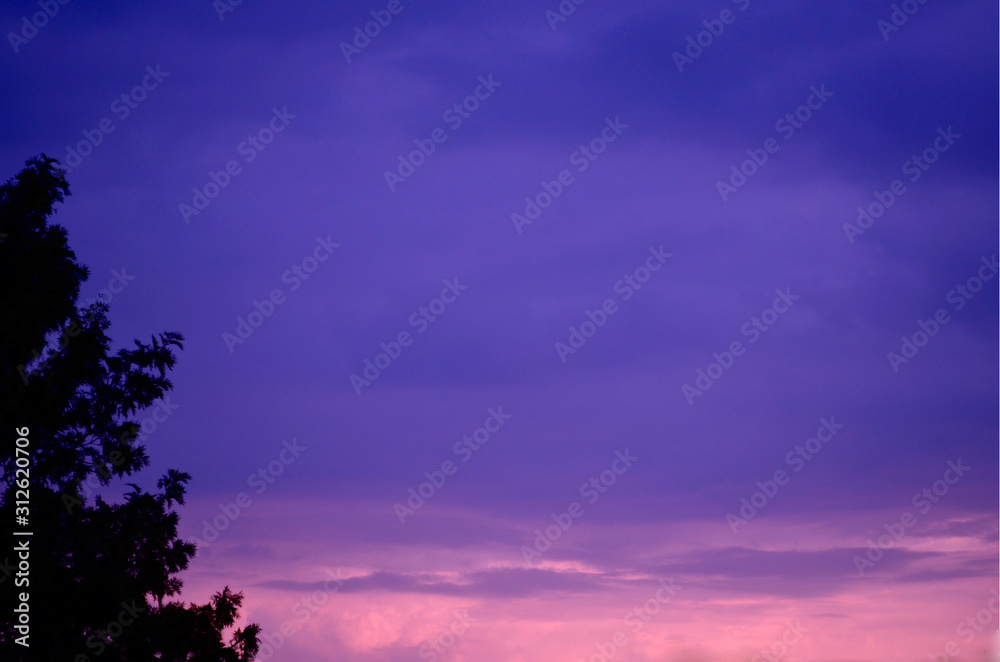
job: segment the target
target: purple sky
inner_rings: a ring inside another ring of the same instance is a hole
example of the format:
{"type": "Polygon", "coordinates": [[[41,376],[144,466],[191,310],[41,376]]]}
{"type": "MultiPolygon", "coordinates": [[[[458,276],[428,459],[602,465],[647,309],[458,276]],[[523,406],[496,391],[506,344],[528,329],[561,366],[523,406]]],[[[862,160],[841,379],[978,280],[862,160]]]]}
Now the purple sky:
{"type": "Polygon", "coordinates": [[[18,0],[0,14],[8,49],[0,64],[7,106],[0,155],[8,178],[33,154],[85,154],[69,175],[71,194],[56,216],[91,276],[82,293],[93,298],[121,274],[111,298],[112,337],[121,344],[167,329],[186,335],[168,406],[149,424],[147,485],[170,467],[193,473],[181,535],[205,538],[205,519],[227,524],[185,572],[185,599],[202,600],[225,584],[247,593],[247,615],[270,633],[274,660],[534,662],[608,659],[616,630],[627,633],[613,659],[641,662],[746,662],[765,649],[792,662],[912,662],[957,646],[956,660],[982,660],[999,617],[988,606],[997,584],[997,8],[981,1],[904,3],[912,16],[885,2],[584,2],[558,22],[559,3],[244,2],[219,16],[221,3],[67,3],[37,31],[23,28],[39,4],[18,0]],[[391,20],[356,53],[344,48],[374,12],[391,20]],[[417,509],[405,504],[427,473],[443,484],[417,509]],[[373,380],[363,372],[384,345],[398,355],[373,380]],[[657,605],[637,633],[622,616],[643,603],[657,605]],[[985,609],[989,622],[966,640],[961,623],[985,609]],[[445,649],[456,610],[473,620],[445,649]],[[327,570],[347,577],[336,592],[322,592],[327,570]],[[892,530],[903,531],[883,552],[867,543],[892,530]],[[656,602],[659,580],[678,586],[668,603],[656,602]],[[570,525],[552,542],[543,531],[557,519],[570,525]],[[758,513],[738,512],[760,490],[758,513]],[[245,492],[237,518],[221,514],[245,492]],[[879,216],[858,226],[859,206],[879,216]],[[310,594],[324,600],[303,613],[310,594]]]}

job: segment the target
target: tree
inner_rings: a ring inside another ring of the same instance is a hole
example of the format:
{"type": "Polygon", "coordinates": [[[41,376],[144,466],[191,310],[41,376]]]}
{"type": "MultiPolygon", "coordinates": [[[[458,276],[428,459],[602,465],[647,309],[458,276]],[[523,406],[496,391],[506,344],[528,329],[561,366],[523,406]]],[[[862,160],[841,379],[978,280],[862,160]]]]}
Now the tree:
{"type": "Polygon", "coordinates": [[[0,584],[5,602],[0,619],[0,659],[130,662],[134,661],[251,662],[258,652],[259,625],[252,624],[225,634],[236,622],[243,597],[226,587],[204,606],[164,600],[179,593],[183,582],[175,575],[186,568],[196,546],[178,539],[176,504],[183,504],[188,474],[170,470],[157,482],[158,492],[149,494],[133,483],[121,504],[90,497],[81,489],[86,480],[105,485],[133,474],[149,464],[135,416],[172,388],[166,373],[175,365],[174,348],[182,349],[183,336],[169,331],[112,354],[107,304],[98,302],[81,309],[77,305],[80,286],[90,275],[68,246],[66,229],[47,221],[70,190],[59,162],[42,154],[0,188],[0,439],[0,526],[4,556],[21,547],[0,566],[0,584]],[[25,631],[18,608],[27,593],[29,638],[19,642],[25,631]],[[27,553],[30,572],[22,577],[16,563],[27,553]],[[29,530],[32,537],[14,535],[29,530]]]}

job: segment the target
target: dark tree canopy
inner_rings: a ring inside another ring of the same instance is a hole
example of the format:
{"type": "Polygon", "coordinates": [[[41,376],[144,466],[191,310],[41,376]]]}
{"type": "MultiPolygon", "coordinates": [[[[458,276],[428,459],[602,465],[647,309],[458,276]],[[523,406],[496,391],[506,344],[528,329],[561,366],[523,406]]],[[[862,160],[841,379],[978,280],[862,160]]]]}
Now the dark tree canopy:
{"type": "Polygon", "coordinates": [[[103,485],[122,480],[149,464],[135,416],[172,388],[166,373],[175,365],[174,349],[182,349],[183,336],[169,331],[112,354],[107,305],[100,302],[78,309],[79,290],[89,273],[68,246],[66,229],[48,222],[56,204],[70,194],[64,171],[56,160],[43,156],[29,160],[24,170],[0,187],[0,422],[3,445],[0,454],[0,520],[3,532],[0,578],[4,602],[0,616],[0,660],[143,662],[150,660],[250,662],[257,654],[259,626],[253,624],[225,633],[234,626],[244,596],[226,587],[204,606],[167,600],[182,589],[177,573],[186,568],[196,547],[177,538],[178,515],[172,507],[183,502],[188,474],[171,470],[158,481],[156,494],[133,485],[120,504],[86,496],[81,485],[95,478],[103,485]],[[15,441],[26,429],[30,453],[30,584],[16,586],[17,554],[10,552],[26,538],[14,536],[17,495],[15,441]],[[28,592],[30,609],[29,649],[19,644],[14,611],[21,592],[28,592]]]}

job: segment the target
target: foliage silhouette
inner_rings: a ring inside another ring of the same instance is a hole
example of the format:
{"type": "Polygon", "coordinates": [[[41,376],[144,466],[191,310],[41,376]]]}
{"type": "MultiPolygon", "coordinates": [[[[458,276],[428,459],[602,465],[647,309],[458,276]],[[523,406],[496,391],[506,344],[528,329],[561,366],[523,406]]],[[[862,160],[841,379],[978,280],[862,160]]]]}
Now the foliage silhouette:
{"type": "Polygon", "coordinates": [[[66,229],[47,221],[70,191],[59,162],[42,154],[0,188],[0,422],[3,442],[0,452],[0,545],[0,589],[4,598],[0,618],[0,660],[146,662],[150,660],[204,662],[250,662],[258,654],[258,624],[233,630],[244,597],[226,587],[204,606],[164,600],[178,594],[183,584],[176,574],[186,568],[196,546],[178,539],[176,504],[183,504],[188,474],[171,470],[158,481],[156,494],[133,485],[120,504],[86,496],[82,487],[85,480],[105,485],[133,474],[149,464],[135,416],[172,388],[166,373],[175,365],[174,348],[182,349],[183,336],[169,331],[112,354],[107,304],[100,302],[77,308],[80,286],[90,275],[68,246],[66,229]],[[15,441],[27,427],[30,453],[30,525],[15,527],[17,493],[15,441]],[[14,529],[32,531],[29,546],[30,575],[18,576],[18,552],[11,552],[27,538],[15,536],[14,529]],[[15,609],[23,592],[28,593],[30,633],[23,647],[15,609]]]}

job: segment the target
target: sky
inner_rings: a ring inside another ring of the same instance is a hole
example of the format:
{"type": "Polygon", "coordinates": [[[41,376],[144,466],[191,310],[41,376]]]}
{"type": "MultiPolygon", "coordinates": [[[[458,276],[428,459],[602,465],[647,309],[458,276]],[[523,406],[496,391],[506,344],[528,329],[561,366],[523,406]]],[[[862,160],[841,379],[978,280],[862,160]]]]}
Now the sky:
{"type": "Polygon", "coordinates": [[[69,165],[70,194],[55,216],[90,275],[81,297],[107,301],[117,345],[172,329],[186,336],[168,398],[141,415],[151,465],[138,478],[150,488],[169,467],[192,473],[179,534],[200,547],[185,573],[182,600],[202,602],[226,585],[245,594],[243,620],[263,627],[261,661],[498,662],[904,662],[989,659],[998,625],[997,230],[997,7],[982,0],[822,3],[789,0],[454,2],[445,1],[96,3],[16,0],[0,10],[4,119],[0,154],[5,180],[40,152],[69,165]]]}

